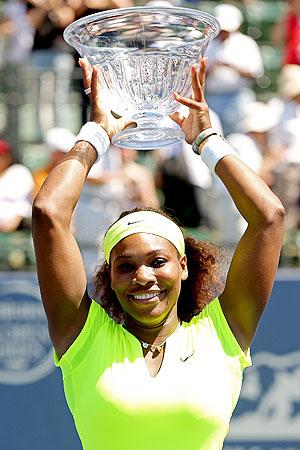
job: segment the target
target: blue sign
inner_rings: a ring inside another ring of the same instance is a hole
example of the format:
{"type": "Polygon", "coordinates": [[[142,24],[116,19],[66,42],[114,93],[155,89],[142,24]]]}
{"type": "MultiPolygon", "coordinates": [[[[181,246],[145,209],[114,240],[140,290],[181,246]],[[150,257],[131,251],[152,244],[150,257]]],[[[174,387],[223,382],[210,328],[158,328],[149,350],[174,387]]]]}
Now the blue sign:
{"type": "Polygon", "coordinates": [[[230,431],[224,450],[300,450],[300,328],[299,324],[300,310],[300,270],[296,272],[281,271],[278,275],[269,304],[261,322],[252,347],[253,367],[246,370],[241,395],[231,423],[230,431]],[[294,279],[290,274],[295,273],[294,279]]]}
{"type": "Polygon", "coordinates": [[[41,304],[38,286],[27,280],[14,280],[14,282],[2,281],[0,288],[0,383],[10,385],[22,385],[40,380],[53,370],[53,352],[50,344],[46,319],[42,304],[41,304]]]}
{"type": "MultiPolygon", "coordinates": [[[[0,273],[0,441],[2,450],[78,450],[82,449],[69,411],[64,397],[60,370],[55,368],[53,362],[53,353],[48,334],[47,324],[40,297],[36,276],[32,273],[0,273]]],[[[291,272],[279,271],[270,302],[264,315],[252,348],[253,368],[246,369],[241,395],[231,423],[229,435],[223,450],[300,450],[300,329],[299,325],[300,309],[300,271],[297,272],[294,278],[290,277],[291,272]]]]}
{"type": "Polygon", "coordinates": [[[82,449],[64,398],[60,371],[55,369],[53,362],[53,352],[49,337],[47,323],[40,297],[36,276],[30,273],[0,273],[0,397],[1,401],[0,416],[0,448],[4,450],[78,450],[82,449]]]}

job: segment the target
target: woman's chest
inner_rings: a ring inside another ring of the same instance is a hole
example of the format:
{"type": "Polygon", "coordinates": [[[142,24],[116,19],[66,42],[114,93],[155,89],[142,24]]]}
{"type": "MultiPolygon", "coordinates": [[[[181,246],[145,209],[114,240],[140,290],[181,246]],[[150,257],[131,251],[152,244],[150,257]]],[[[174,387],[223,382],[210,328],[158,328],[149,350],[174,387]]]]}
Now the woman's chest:
{"type": "MultiPolygon", "coordinates": [[[[101,405],[109,403],[119,410],[124,412],[137,414],[144,411],[151,410],[167,411],[174,408],[192,411],[198,417],[210,415],[221,419],[231,415],[234,400],[238,395],[240,387],[240,381],[222,354],[217,354],[206,349],[200,352],[195,350],[181,352],[179,347],[167,346],[160,369],[155,377],[151,377],[145,360],[142,356],[132,361],[126,359],[113,363],[97,376],[91,377],[85,377],[84,386],[75,388],[77,392],[85,392],[79,398],[77,404],[81,404],[85,410],[90,402],[96,402],[101,410],[101,405]]],[[[157,370],[154,364],[153,371],[157,370]]]]}

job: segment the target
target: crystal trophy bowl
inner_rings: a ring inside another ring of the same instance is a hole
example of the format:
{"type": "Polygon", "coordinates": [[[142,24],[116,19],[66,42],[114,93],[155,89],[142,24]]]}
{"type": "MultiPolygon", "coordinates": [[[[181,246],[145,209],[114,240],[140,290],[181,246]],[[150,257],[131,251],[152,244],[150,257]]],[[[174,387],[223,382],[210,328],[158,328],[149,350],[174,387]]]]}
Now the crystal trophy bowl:
{"type": "Polygon", "coordinates": [[[136,127],[130,127],[116,134],[112,140],[113,144],[120,147],[142,149],[153,149],[178,142],[185,137],[178,124],[167,124],[166,117],[177,110],[180,105],[173,98],[174,91],[185,97],[191,95],[190,70],[192,64],[197,63],[204,53],[210,40],[216,36],[220,29],[218,21],[212,16],[206,13],[188,8],[150,7],[133,7],[111,10],[90,15],[73,22],[64,30],[64,38],[68,44],[75,48],[82,57],[86,57],[90,64],[100,67],[101,84],[104,88],[102,95],[113,112],[130,118],[136,123],[136,127]]]}

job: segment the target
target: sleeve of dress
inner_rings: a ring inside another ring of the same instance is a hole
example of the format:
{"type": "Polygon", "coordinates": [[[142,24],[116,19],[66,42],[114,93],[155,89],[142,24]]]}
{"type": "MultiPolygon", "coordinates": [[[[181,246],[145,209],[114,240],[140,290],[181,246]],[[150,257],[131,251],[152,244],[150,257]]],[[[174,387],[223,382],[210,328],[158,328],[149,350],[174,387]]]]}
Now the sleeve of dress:
{"type": "Polygon", "coordinates": [[[102,307],[96,302],[92,300],[87,319],[80,333],[75,340],[61,358],[59,358],[54,349],[54,363],[57,367],[64,368],[64,371],[73,370],[78,365],[79,365],[86,355],[86,349],[90,347],[100,331],[103,327],[108,326],[113,322],[102,307]]]}
{"type": "Polygon", "coordinates": [[[235,359],[239,360],[242,370],[252,365],[250,353],[250,348],[245,352],[242,350],[229,325],[222,310],[218,297],[206,306],[202,313],[216,332],[219,340],[225,353],[229,356],[235,359]]]}

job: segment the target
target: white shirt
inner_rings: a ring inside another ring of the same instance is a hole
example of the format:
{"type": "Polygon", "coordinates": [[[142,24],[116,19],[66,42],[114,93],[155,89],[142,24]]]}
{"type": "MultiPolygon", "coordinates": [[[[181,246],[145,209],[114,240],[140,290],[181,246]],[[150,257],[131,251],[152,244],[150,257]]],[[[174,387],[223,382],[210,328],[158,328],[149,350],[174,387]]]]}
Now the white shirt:
{"type": "MultiPolygon", "coordinates": [[[[211,201],[208,205],[210,219],[218,231],[221,240],[226,243],[231,244],[237,243],[247,227],[247,223],[237,209],[232,199],[224,185],[217,175],[213,174],[213,185],[210,193],[211,197],[211,201]]],[[[250,167],[254,172],[258,173],[263,162],[263,158],[259,149],[256,143],[250,136],[238,133],[232,133],[227,138],[228,142],[237,153],[242,161],[250,167]]]]}
{"type": "MultiPolygon", "coordinates": [[[[211,172],[202,160],[200,156],[195,154],[192,149],[192,146],[184,140],[180,143],[159,149],[158,151],[164,159],[171,158],[175,153],[180,153],[184,162],[184,168],[185,166],[187,180],[193,185],[205,189],[209,188],[212,183],[211,172]]],[[[218,115],[210,108],[209,112],[212,126],[218,133],[222,134],[223,132],[221,122],[218,115]]],[[[185,106],[181,105],[178,111],[185,117],[187,117],[189,113],[189,108],[185,106]]],[[[165,126],[175,127],[174,122],[168,117],[164,121],[165,126]]]]}
{"type": "Polygon", "coordinates": [[[219,63],[229,64],[235,67],[218,66],[214,68],[209,74],[206,79],[206,92],[209,94],[227,93],[234,92],[243,87],[247,87],[251,85],[251,81],[241,76],[234,68],[243,71],[248,72],[255,78],[263,74],[263,63],[260,50],[254,39],[249,36],[245,35],[238,31],[229,35],[229,38],[222,42],[217,38],[212,41],[208,47],[206,56],[208,57],[207,66],[208,70],[214,64],[219,63]]]}
{"type": "Polygon", "coordinates": [[[4,6],[4,13],[8,19],[12,21],[16,31],[8,38],[8,48],[5,55],[7,62],[14,64],[21,64],[27,62],[33,45],[35,31],[29,20],[27,15],[25,2],[18,0],[9,0],[4,6]]]}
{"type": "Polygon", "coordinates": [[[30,170],[26,167],[20,164],[14,164],[7,169],[0,177],[0,225],[4,225],[17,216],[20,216],[24,218],[30,218],[31,214],[32,200],[32,195],[34,187],[34,182],[30,170]]]}

